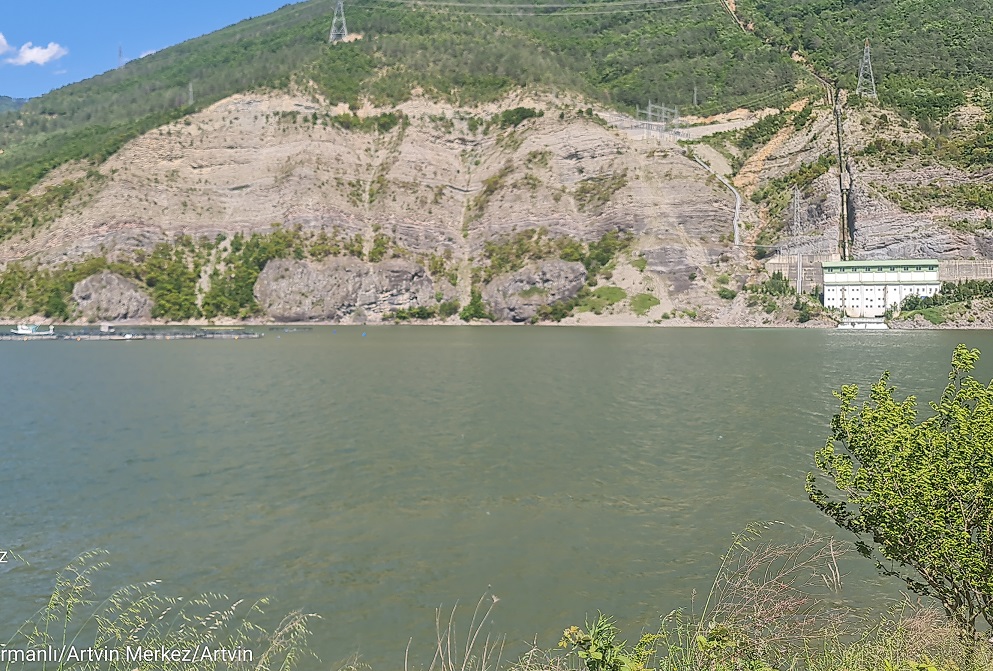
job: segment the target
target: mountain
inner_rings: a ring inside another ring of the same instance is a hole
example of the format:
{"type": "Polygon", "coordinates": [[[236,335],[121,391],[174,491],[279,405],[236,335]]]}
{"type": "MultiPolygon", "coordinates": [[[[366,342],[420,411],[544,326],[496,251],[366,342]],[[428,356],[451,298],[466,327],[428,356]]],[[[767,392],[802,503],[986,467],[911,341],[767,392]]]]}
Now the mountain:
{"type": "Polygon", "coordinates": [[[229,317],[360,319],[450,313],[452,305],[517,321],[625,311],[642,319],[703,319],[726,324],[796,318],[800,309],[774,286],[761,301],[735,291],[765,281],[752,257],[835,252],[838,214],[832,83],[852,88],[866,32],[871,33],[879,103],[842,94],[846,169],[856,177],[852,195],[856,254],[988,257],[986,218],[993,121],[988,66],[971,52],[989,36],[989,4],[880,2],[710,3],[656,0],[542,5],[358,1],[347,6],[350,42],[327,45],[333,2],[312,0],[192,40],[28,102],[0,120],[0,313],[130,318],[132,305],[155,305],[146,316],[175,319],[229,317]],[[652,101],[703,125],[692,142],[646,141],[615,112],[634,113],[652,101]],[[745,197],[743,247],[731,245],[732,193],[695,159],[731,179],[745,197]],[[789,200],[796,186],[803,217],[795,221],[789,200]],[[740,107],[761,113],[703,118],[740,107]]]}
{"type": "Polygon", "coordinates": [[[6,96],[0,96],[0,114],[9,111],[16,110],[23,106],[27,101],[27,99],[18,99],[6,96]]]}
{"type": "Polygon", "coordinates": [[[355,106],[364,94],[380,105],[401,103],[415,87],[463,104],[495,100],[516,86],[540,86],[577,92],[632,111],[651,101],[689,109],[696,93],[698,111],[714,111],[755,101],[763,104],[788,99],[804,74],[786,55],[741,30],[718,4],[661,3],[657,11],[618,12],[525,18],[483,15],[452,8],[440,11],[373,0],[348,4],[350,26],[366,38],[334,50],[326,44],[334,4],[326,0],[314,0],[294,5],[156,53],[95,78],[57,90],[28,103],[17,120],[0,124],[0,140],[8,150],[0,160],[0,186],[19,193],[54,166],[73,159],[103,160],[130,138],[235,93],[254,88],[287,89],[293,81],[310,85],[330,103],[345,102],[355,106]],[[191,82],[195,104],[187,106],[191,82]]]}

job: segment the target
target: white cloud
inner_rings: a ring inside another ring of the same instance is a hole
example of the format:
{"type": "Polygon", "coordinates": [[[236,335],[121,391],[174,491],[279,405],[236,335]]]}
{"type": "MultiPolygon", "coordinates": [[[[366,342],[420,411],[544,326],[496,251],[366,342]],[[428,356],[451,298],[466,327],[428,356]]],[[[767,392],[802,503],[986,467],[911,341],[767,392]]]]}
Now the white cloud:
{"type": "Polygon", "coordinates": [[[3,34],[0,32],[0,54],[2,54],[12,50],[14,48],[8,44],[3,34]]]}
{"type": "Polygon", "coordinates": [[[68,54],[68,49],[54,42],[50,42],[47,47],[35,46],[30,41],[19,48],[15,56],[6,59],[6,62],[19,66],[31,64],[43,65],[54,60],[56,60],[68,54]]]}
{"type": "Polygon", "coordinates": [[[139,58],[143,58],[147,56],[151,55],[157,52],[159,50],[155,49],[151,49],[153,50],[149,50],[142,52],[139,58]]]}

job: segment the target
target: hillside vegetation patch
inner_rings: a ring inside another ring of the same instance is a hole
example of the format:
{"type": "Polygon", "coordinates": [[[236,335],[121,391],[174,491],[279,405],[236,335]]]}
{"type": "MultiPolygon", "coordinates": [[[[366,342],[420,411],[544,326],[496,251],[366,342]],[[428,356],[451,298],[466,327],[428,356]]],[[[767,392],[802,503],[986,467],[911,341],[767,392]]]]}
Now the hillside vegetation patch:
{"type": "Polygon", "coordinates": [[[660,304],[661,301],[654,295],[646,293],[640,293],[631,298],[630,304],[632,311],[639,316],[644,316],[654,307],[660,304]]]}
{"type": "Polygon", "coordinates": [[[577,207],[580,211],[597,210],[609,202],[614,194],[627,185],[627,168],[618,172],[612,172],[608,174],[587,178],[579,182],[573,193],[577,207]]]}

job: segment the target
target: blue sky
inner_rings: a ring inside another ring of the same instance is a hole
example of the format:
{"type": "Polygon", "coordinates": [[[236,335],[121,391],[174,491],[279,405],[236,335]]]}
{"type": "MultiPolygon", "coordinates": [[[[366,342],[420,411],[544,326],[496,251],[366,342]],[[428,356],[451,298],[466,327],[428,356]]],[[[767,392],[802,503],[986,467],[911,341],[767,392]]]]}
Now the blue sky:
{"type": "Polygon", "coordinates": [[[117,66],[119,47],[123,48],[124,59],[128,60],[216,30],[244,19],[269,13],[291,2],[287,0],[30,0],[26,2],[3,0],[0,10],[0,94],[20,98],[34,97],[56,88],[94,76],[117,66]]]}

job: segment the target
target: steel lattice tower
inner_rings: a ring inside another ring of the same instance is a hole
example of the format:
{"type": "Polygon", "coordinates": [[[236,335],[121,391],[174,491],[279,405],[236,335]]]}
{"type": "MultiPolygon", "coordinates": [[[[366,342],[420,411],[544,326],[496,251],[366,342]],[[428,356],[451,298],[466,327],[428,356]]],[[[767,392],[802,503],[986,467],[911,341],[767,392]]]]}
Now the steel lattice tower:
{"type": "Polygon", "coordinates": [[[878,99],[871,63],[870,47],[870,43],[867,38],[865,41],[863,57],[859,72],[856,95],[862,95],[869,98],[878,99]]]}
{"type": "Polygon", "coordinates": [[[348,35],[344,12],[344,0],[337,0],[335,12],[329,37],[329,43],[334,43],[344,41],[348,35]]]}
{"type": "Polygon", "coordinates": [[[799,234],[801,227],[801,199],[799,187],[794,185],[793,191],[792,206],[791,225],[793,234],[799,234]]]}

